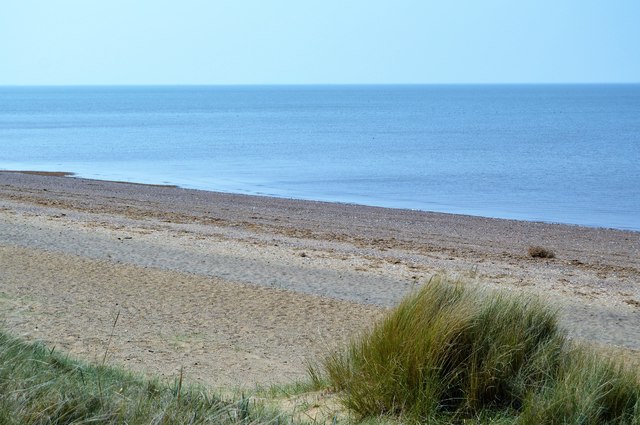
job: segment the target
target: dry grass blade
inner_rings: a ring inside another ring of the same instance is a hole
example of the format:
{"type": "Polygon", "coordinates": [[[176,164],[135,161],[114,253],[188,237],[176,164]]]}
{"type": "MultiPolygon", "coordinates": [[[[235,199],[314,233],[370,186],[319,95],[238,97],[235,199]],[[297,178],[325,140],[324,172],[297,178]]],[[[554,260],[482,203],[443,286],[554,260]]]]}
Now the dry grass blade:
{"type": "Polygon", "coordinates": [[[112,339],[115,333],[115,329],[120,316],[120,309],[117,313],[110,332],[105,349],[105,350],[101,364],[103,366],[105,365],[108,352],[112,339]]]}

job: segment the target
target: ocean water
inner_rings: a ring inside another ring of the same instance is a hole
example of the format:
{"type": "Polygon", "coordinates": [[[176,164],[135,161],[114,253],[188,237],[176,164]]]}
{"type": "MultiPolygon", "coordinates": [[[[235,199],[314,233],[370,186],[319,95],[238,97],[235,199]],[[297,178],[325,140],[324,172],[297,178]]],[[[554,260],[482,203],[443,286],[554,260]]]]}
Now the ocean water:
{"type": "Polygon", "coordinates": [[[274,86],[186,87],[0,87],[0,169],[26,169],[68,171],[89,178],[178,185],[182,187],[293,198],[343,202],[494,217],[640,230],[640,85],[560,85],[418,86],[274,86]]]}

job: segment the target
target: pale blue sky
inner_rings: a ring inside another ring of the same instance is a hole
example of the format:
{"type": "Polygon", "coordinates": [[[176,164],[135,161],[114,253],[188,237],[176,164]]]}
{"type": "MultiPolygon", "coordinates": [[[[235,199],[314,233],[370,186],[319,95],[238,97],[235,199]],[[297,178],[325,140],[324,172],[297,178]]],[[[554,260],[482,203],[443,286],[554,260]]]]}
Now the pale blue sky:
{"type": "Polygon", "coordinates": [[[529,83],[640,82],[640,0],[290,0],[0,0],[0,85],[27,84],[266,84],[357,83],[529,83]]]}

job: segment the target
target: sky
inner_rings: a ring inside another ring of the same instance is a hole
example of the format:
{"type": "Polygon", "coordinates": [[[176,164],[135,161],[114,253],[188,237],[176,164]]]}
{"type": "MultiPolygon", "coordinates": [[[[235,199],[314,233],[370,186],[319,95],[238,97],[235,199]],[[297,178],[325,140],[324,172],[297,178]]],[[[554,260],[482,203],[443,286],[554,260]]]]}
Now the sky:
{"type": "Polygon", "coordinates": [[[640,0],[229,0],[0,0],[0,85],[255,84],[407,84],[530,83],[640,83],[640,0]]]}

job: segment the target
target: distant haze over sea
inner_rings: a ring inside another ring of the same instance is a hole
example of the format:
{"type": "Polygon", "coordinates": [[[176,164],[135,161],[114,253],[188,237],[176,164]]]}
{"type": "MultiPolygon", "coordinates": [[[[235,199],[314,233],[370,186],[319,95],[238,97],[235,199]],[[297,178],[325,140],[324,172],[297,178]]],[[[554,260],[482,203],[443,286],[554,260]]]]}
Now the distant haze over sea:
{"type": "Polygon", "coordinates": [[[411,85],[403,86],[320,86],[0,87],[0,169],[69,171],[88,178],[177,185],[187,188],[350,203],[507,218],[640,230],[640,85],[411,85]]]}

